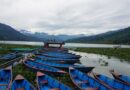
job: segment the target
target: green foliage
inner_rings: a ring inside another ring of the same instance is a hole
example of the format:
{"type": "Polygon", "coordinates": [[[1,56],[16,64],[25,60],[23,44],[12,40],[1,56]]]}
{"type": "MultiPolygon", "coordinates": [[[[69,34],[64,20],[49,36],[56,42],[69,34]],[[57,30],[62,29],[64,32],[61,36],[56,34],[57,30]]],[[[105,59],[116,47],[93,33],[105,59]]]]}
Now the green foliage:
{"type": "Polygon", "coordinates": [[[77,51],[90,53],[100,54],[109,56],[113,56],[127,61],[130,61],[130,49],[126,48],[78,48],[74,50],[77,51]]]}

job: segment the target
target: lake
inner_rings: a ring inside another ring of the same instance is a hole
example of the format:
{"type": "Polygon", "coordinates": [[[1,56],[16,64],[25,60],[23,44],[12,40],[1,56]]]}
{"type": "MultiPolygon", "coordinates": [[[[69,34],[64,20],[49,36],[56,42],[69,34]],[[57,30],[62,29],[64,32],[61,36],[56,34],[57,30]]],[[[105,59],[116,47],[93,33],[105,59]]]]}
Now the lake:
{"type": "Polygon", "coordinates": [[[96,72],[106,75],[110,77],[112,77],[112,76],[109,72],[109,70],[113,69],[122,74],[130,76],[130,63],[126,61],[124,61],[118,58],[114,57],[108,57],[104,55],[94,54],[86,53],[71,51],[69,51],[78,55],[81,55],[82,56],[80,60],[81,64],[85,65],[86,66],[94,66],[95,68],[94,67],[94,72],[96,72]]]}
{"type": "MultiPolygon", "coordinates": [[[[118,47],[119,46],[121,48],[130,48],[130,45],[120,45],[106,44],[92,44],[78,43],[67,43],[63,46],[65,47],[72,48],[82,47],[86,47],[99,48],[109,48],[118,47]]],[[[42,42],[36,42],[22,41],[0,41],[0,43],[7,44],[14,44],[27,45],[31,45],[42,46],[45,44],[42,42]]]]}

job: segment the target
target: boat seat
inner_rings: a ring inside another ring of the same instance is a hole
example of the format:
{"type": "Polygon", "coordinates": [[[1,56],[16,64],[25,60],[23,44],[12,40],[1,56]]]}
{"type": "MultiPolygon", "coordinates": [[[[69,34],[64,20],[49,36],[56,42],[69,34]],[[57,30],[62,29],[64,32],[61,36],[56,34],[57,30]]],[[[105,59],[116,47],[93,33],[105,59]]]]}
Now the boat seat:
{"type": "Polygon", "coordinates": [[[84,90],[100,90],[97,88],[87,88],[84,90]]]}
{"type": "Polygon", "coordinates": [[[25,88],[16,88],[16,90],[25,90],[25,88]]]}
{"type": "Polygon", "coordinates": [[[76,82],[79,84],[88,83],[88,81],[84,80],[85,81],[76,82]]]}
{"type": "Polygon", "coordinates": [[[0,86],[8,86],[8,84],[0,84],[0,86]]]}
{"type": "Polygon", "coordinates": [[[39,83],[44,84],[48,83],[48,81],[46,80],[44,80],[39,83]]]}
{"type": "Polygon", "coordinates": [[[51,88],[53,89],[49,89],[52,90],[60,90],[60,88],[51,88]]]}
{"type": "Polygon", "coordinates": [[[79,77],[76,75],[71,76],[74,78],[75,78],[79,77]]]}

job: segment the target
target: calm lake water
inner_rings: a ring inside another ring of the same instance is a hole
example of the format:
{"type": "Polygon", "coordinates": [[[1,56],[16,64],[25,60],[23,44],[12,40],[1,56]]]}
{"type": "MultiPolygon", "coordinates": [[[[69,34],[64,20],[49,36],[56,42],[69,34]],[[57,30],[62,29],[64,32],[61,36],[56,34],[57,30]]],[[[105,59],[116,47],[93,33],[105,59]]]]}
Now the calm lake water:
{"type": "Polygon", "coordinates": [[[86,66],[94,66],[95,68],[94,67],[94,72],[100,73],[106,75],[110,77],[112,77],[112,76],[109,72],[109,70],[113,69],[122,74],[130,76],[130,63],[114,57],[108,57],[104,55],[95,54],[83,53],[81,52],[69,51],[78,55],[81,55],[82,56],[80,60],[81,64],[85,65],[86,66]]]}
{"type": "MultiPolygon", "coordinates": [[[[120,46],[122,48],[130,48],[130,45],[119,45],[105,44],[85,44],[81,43],[83,44],[79,43],[67,43],[63,46],[66,47],[72,48],[81,47],[94,47],[101,48],[99,47],[104,48],[111,48],[120,46]]],[[[27,45],[34,45],[41,46],[45,44],[42,42],[34,42],[20,41],[0,41],[0,43],[9,44],[14,44],[27,45]]]]}

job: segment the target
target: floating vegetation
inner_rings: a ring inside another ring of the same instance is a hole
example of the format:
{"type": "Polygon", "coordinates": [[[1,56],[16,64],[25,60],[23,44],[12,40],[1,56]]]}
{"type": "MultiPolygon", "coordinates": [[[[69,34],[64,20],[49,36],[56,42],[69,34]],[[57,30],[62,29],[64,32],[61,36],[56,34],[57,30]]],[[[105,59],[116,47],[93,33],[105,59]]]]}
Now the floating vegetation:
{"type": "Polygon", "coordinates": [[[104,55],[107,55],[109,59],[111,56],[112,56],[122,59],[126,61],[129,61],[130,63],[130,48],[116,48],[118,49],[110,48],[78,48],[74,50],[76,51],[90,53],[92,53],[104,55]]]}

